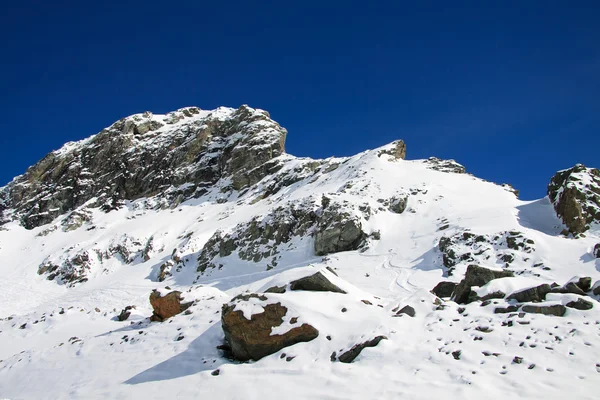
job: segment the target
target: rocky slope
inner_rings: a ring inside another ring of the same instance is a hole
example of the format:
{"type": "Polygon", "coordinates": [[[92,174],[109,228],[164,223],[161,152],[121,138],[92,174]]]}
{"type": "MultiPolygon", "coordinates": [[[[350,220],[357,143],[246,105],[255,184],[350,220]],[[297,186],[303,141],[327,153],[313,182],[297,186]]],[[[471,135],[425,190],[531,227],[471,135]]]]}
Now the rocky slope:
{"type": "Polygon", "coordinates": [[[553,177],[548,188],[548,197],[535,201],[519,201],[512,186],[489,183],[466,173],[465,167],[450,159],[405,160],[407,148],[402,140],[352,157],[315,160],[284,154],[285,131],[263,111],[244,107],[209,111],[189,107],[166,115],[138,114],[119,121],[94,136],[51,153],[0,191],[0,287],[0,396],[15,398],[196,398],[201,396],[275,398],[382,398],[399,397],[428,399],[439,396],[475,398],[552,398],[557,397],[595,398],[600,378],[600,232],[598,228],[599,171],[578,165],[553,177]]]}

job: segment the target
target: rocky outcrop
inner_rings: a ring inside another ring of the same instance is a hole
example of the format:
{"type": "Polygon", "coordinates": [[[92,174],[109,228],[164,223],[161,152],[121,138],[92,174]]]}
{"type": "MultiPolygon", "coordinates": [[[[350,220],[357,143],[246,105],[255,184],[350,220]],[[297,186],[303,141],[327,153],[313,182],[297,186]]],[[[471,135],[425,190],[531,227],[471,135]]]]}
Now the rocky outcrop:
{"type": "Polygon", "coordinates": [[[557,214],[562,220],[567,227],[569,232],[576,236],[588,230],[592,224],[600,223],[600,170],[593,168],[586,168],[583,164],[578,164],[573,167],[566,170],[560,171],[551,179],[547,192],[557,214]]]}
{"type": "Polygon", "coordinates": [[[546,315],[560,316],[564,316],[566,312],[565,306],[558,304],[556,305],[542,306],[530,305],[526,305],[521,308],[521,311],[528,313],[534,313],[546,315]]]}
{"type": "Polygon", "coordinates": [[[253,184],[279,168],[273,159],[284,153],[286,130],[270,118],[267,112],[243,106],[237,109],[222,108],[212,111],[204,111],[194,107],[186,108],[165,115],[137,114],[123,119],[84,141],[67,144],[60,149],[49,154],[2,189],[3,210],[13,209],[12,218],[19,218],[23,226],[29,229],[50,222],[55,218],[93,200],[89,205],[108,211],[119,206],[120,201],[162,195],[169,202],[202,195],[208,187],[226,176],[232,190],[240,190],[253,184]]]}
{"type": "Polygon", "coordinates": [[[495,279],[515,276],[509,271],[501,271],[493,270],[474,265],[469,265],[464,278],[456,287],[451,299],[458,303],[467,303],[473,300],[471,288],[473,286],[478,286],[480,287],[495,279]]]}
{"type": "Polygon", "coordinates": [[[406,143],[402,140],[397,140],[388,145],[386,149],[381,150],[378,155],[380,157],[383,155],[389,155],[394,160],[405,159],[406,155],[406,143]]]}
{"type": "Polygon", "coordinates": [[[132,308],[133,309],[135,309],[135,306],[126,306],[120,313],[117,317],[117,320],[120,321],[124,321],[128,319],[130,317],[132,308]]]}
{"type": "Polygon", "coordinates": [[[176,315],[188,309],[194,302],[187,302],[183,303],[182,293],[179,291],[172,291],[163,296],[159,291],[155,290],[150,295],[149,300],[153,310],[153,314],[151,318],[152,321],[163,321],[176,315]]]}
{"type": "Polygon", "coordinates": [[[264,295],[251,294],[236,297],[229,303],[223,305],[221,320],[226,342],[227,342],[235,359],[240,361],[259,360],[284,348],[302,342],[308,342],[318,337],[319,331],[307,323],[294,327],[282,334],[272,334],[273,328],[280,327],[284,322],[284,317],[292,326],[299,316],[288,316],[288,308],[279,303],[272,302],[264,295]],[[236,310],[236,305],[251,302],[262,306],[263,312],[252,314],[248,320],[242,310],[236,310]]]}
{"type": "MultiPolygon", "coordinates": [[[[368,347],[374,347],[378,345],[382,340],[387,340],[386,336],[381,335],[362,343],[354,345],[352,348],[344,352],[337,357],[337,360],[343,363],[350,363],[354,361],[360,354],[362,350],[368,347]]],[[[331,357],[332,362],[336,360],[336,355],[334,352],[331,357]]]]}
{"type": "Polygon", "coordinates": [[[567,307],[579,310],[589,310],[593,308],[593,303],[587,300],[581,298],[574,301],[569,302],[566,304],[566,308],[567,307]]]}
{"type": "Polygon", "coordinates": [[[450,298],[457,284],[453,282],[445,281],[441,281],[443,282],[440,282],[433,288],[431,292],[437,296],[441,298],[450,298]]]}
{"type": "Polygon", "coordinates": [[[547,284],[543,284],[536,287],[529,288],[521,291],[515,292],[511,294],[507,297],[507,300],[515,300],[518,302],[540,302],[544,301],[547,294],[551,292],[551,287],[547,284]]]}
{"type": "Polygon", "coordinates": [[[362,229],[362,224],[359,217],[343,210],[338,204],[332,204],[325,209],[319,219],[316,229],[314,247],[316,255],[323,255],[345,251],[356,250],[362,245],[367,237],[366,233],[362,229]]]}
{"type": "Polygon", "coordinates": [[[431,157],[425,161],[427,168],[441,172],[462,174],[466,173],[465,167],[458,163],[454,160],[443,160],[435,157],[431,157]]]}
{"type": "Polygon", "coordinates": [[[595,245],[593,253],[596,258],[600,258],[600,243],[599,243],[595,245]]]}
{"type": "Polygon", "coordinates": [[[337,293],[346,294],[346,292],[335,285],[328,280],[320,271],[314,274],[291,282],[290,285],[290,289],[293,291],[309,291],[330,292],[337,293]]]}

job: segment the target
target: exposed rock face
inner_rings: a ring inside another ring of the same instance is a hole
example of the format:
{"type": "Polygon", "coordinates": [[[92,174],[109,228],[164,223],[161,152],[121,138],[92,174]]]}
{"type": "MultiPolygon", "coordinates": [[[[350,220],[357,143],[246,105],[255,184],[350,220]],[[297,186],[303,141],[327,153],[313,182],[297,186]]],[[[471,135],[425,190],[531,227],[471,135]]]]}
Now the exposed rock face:
{"type": "Polygon", "coordinates": [[[395,314],[395,316],[398,316],[406,314],[407,315],[411,317],[415,317],[416,313],[415,309],[412,307],[408,305],[406,305],[395,314]]]}
{"type": "Polygon", "coordinates": [[[272,329],[279,326],[284,322],[284,318],[291,320],[297,317],[287,315],[288,309],[279,302],[269,304],[267,296],[252,294],[235,298],[230,303],[223,305],[221,321],[226,340],[230,347],[234,357],[239,361],[257,360],[297,343],[310,341],[318,337],[319,333],[315,328],[306,323],[291,329],[283,334],[271,334],[272,329]],[[247,320],[242,310],[236,310],[236,304],[250,301],[258,302],[262,307],[264,311],[258,314],[254,314],[247,320]]]}
{"type": "Polygon", "coordinates": [[[536,313],[546,315],[560,316],[564,316],[566,312],[565,306],[560,305],[542,306],[526,305],[521,308],[522,312],[531,313],[536,313]]]}
{"type": "Polygon", "coordinates": [[[596,258],[600,258],[600,243],[599,243],[595,245],[594,250],[594,255],[596,258]]]}
{"type": "Polygon", "coordinates": [[[323,291],[346,294],[346,292],[335,285],[328,280],[321,272],[316,272],[318,273],[290,282],[290,289],[293,291],[323,291]]]}
{"type": "Polygon", "coordinates": [[[401,159],[405,159],[406,155],[406,146],[405,142],[401,140],[397,140],[390,144],[388,149],[383,150],[379,152],[379,156],[386,155],[392,156],[393,159],[397,160],[401,159]]]}
{"type": "Polygon", "coordinates": [[[434,157],[430,157],[426,162],[428,168],[434,170],[442,172],[463,174],[466,173],[465,167],[458,163],[454,160],[444,160],[434,157]]]}
{"type": "Polygon", "coordinates": [[[117,317],[118,321],[124,321],[128,319],[131,314],[131,310],[135,308],[135,306],[126,306],[120,313],[117,317]]]}
{"type": "Polygon", "coordinates": [[[518,260],[530,262],[532,268],[527,268],[520,271],[520,273],[534,274],[534,267],[542,267],[544,265],[534,264],[531,256],[535,251],[535,242],[531,239],[527,238],[523,233],[516,231],[508,231],[502,232],[492,235],[481,235],[466,231],[457,233],[451,236],[442,237],[439,242],[438,247],[442,254],[442,260],[443,264],[448,270],[448,275],[452,275],[456,266],[473,263],[479,263],[483,264],[490,263],[502,263],[508,268],[512,267],[513,261],[518,260]]]}
{"type": "Polygon", "coordinates": [[[403,213],[406,209],[408,201],[408,197],[406,196],[402,197],[398,196],[391,198],[389,202],[389,209],[393,212],[399,214],[403,213]]]}
{"type": "Polygon", "coordinates": [[[187,198],[201,195],[205,187],[212,185],[224,176],[230,179],[231,189],[238,190],[257,182],[276,168],[273,159],[284,153],[286,131],[270,118],[267,112],[243,106],[238,109],[220,108],[213,111],[204,111],[194,107],[183,109],[161,116],[144,113],[122,119],[94,136],[81,142],[67,144],[60,149],[49,154],[2,190],[2,211],[11,208],[15,211],[12,216],[21,220],[22,225],[28,229],[47,223],[95,198],[94,206],[109,210],[118,206],[120,200],[130,200],[162,194],[172,201],[181,196],[187,198]],[[170,187],[174,188],[167,195],[166,190],[170,187]]]}
{"type": "Polygon", "coordinates": [[[441,282],[440,282],[432,289],[432,293],[441,298],[446,298],[451,297],[452,294],[457,284],[453,282],[443,281],[441,282]]]}
{"type": "Polygon", "coordinates": [[[518,302],[540,302],[544,301],[547,294],[551,292],[551,287],[547,284],[543,284],[538,286],[513,293],[507,297],[507,300],[515,300],[518,302]]]}
{"type": "Polygon", "coordinates": [[[578,164],[573,167],[559,172],[551,179],[547,193],[558,215],[567,227],[570,233],[577,235],[584,232],[590,228],[591,224],[600,223],[600,170],[593,168],[587,168],[581,164],[578,164]]]}
{"type": "MultiPolygon", "coordinates": [[[[338,360],[343,363],[350,363],[354,361],[360,354],[364,348],[369,347],[374,347],[378,345],[382,340],[387,340],[387,336],[378,336],[366,342],[355,345],[349,350],[339,355],[338,360]]],[[[331,356],[333,362],[335,359],[335,355],[331,356]]]]}
{"type": "Polygon", "coordinates": [[[364,242],[367,236],[362,229],[362,224],[359,218],[341,210],[340,208],[333,206],[329,206],[324,211],[319,220],[316,230],[314,246],[316,255],[324,255],[333,253],[358,249],[364,242]]]}
{"type": "Polygon", "coordinates": [[[458,303],[465,303],[469,302],[471,293],[471,286],[483,286],[492,280],[507,277],[514,277],[513,273],[509,271],[500,271],[492,270],[475,265],[469,265],[466,272],[465,277],[456,287],[452,297],[453,300],[458,303]]]}
{"type": "Polygon", "coordinates": [[[163,321],[188,309],[193,303],[193,302],[182,303],[183,299],[180,291],[174,291],[163,296],[155,289],[150,295],[149,299],[153,309],[153,314],[150,320],[157,321],[163,321]]]}

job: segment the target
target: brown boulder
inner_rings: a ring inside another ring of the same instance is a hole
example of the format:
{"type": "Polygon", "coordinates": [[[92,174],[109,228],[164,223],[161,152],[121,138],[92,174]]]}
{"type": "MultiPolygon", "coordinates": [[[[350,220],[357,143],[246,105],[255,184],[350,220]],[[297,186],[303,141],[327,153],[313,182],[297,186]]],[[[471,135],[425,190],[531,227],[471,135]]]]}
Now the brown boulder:
{"type": "Polygon", "coordinates": [[[286,347],[302,342],[307,342],[316,338],[319,334],[318,330],[306,323],[294,328],[283,334],[271,334],[272,329],[281,325],[288,311],[280,302],[263,305],[264,311],[258,314],[253,314],[248,321],[241,310],[235,310],[236,301],[241,302],[255,298],[267,302],[267,296],[252,294],[234,298],[232,302],[223,305],[221,321],[226,340],[235,359],[242,361],[257,360],[274,353],[286,347]]]}
{"type": "Polygon", "coordinates": [[[151,318],[152,321],[163,321],[184,311],[191,306],[193,302],[182,303],[181,291],[174,291],[162,296],[158,290],[154,290],[150,295],[149,300],[153,308],[153,314],[151,318]]]}

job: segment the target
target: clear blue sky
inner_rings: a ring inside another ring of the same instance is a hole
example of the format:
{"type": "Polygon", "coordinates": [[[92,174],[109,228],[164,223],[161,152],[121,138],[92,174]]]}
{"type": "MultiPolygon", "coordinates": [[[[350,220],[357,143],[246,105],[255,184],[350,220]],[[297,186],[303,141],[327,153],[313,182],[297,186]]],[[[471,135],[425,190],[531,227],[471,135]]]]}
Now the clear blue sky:
{"type": "Polygon", "coordinates": [[[456,159],[477,176],[500,183],[509,182],[521,190],[523,199],[544,197],[547,183],[554,172],[579,162],[599,168],[600,122],[600,7],[598,1],[356,2],[305,1],[301,2],[173,1],[4,1],[0,18],[0,185],[5,184],[49,152],[67,141],[85,138],[122,117],[149,110],[159,114],[192,104],[208,110],[221,105],[236,107],[243,104],[265,109],[289,131],[287,150],[293,155],[319,157],[350,155],[401,138],[407,142],[409,159],[433,156],[456,159]]]}

